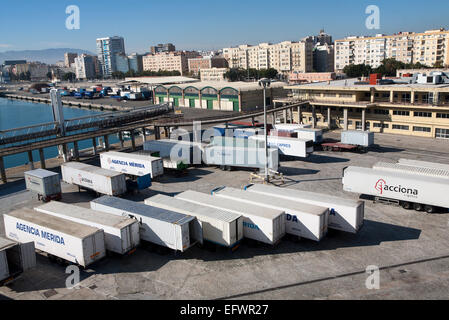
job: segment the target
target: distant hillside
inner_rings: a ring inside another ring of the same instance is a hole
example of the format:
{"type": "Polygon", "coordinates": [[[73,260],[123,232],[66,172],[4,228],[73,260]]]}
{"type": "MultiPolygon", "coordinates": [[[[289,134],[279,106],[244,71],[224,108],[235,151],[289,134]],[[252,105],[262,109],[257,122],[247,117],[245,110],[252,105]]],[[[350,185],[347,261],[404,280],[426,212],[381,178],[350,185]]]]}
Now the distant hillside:
{"type": "Polygon", "coordinates": [[[88,54],[92,54],[94,53],[84,50],[80,49],[66,48],[58,48],[54,49],[34,50],[12,51],[0,52],[0,64],[3,64],[5,60],[18,60],[37,61],[49,64],[53,64],[59,61],[64,60],[64,53],[69,52],[80,54],[84,53],[88,54]]]}

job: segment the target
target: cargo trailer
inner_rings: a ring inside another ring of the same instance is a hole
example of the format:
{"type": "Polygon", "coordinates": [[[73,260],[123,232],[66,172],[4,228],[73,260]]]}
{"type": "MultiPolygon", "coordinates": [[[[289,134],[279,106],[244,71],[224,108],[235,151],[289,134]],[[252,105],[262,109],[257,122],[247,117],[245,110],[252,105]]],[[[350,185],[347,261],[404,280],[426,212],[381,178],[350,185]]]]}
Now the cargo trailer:
{"type": "Polygon", "coordinates": [[[327,233],[329,213],[329,209],[321,206],[317,206],[295,201],[284,199],[280,200],[278,197],[264,195],[232,188],[219,188],[212,191],[213,195],[227,199],[235,200],[244,203],[261,206],[284,211],[286,215],[286,233],[300,237],[316,241],[320,241],[327,233]]]}
{"type": "Polygon", "coordinates": [[[426,210],[429,214],[436,211],[440,208],[449,208],[449,200],[447,196],[449,193],[449,180],[445,177],[429,176],[415,173],[397,172],[393,172],[369,168],[353,167],[346,167],[343,173],[343,187],[345,191],[374,197],[375,201],[394,203],[400,205],[405,209],[414,209],[418,211],[426,210]]]}
{"type": "Polygon", "coordinates": [[[274,127],[276,130],[281,131],[288,131],[293,132],[296,130],[304,128],[312,128],[312,125],[310,124],[275,124],[274,127]]]}
{"type": "Polygon", "coordinates": [[[212,208],[206,206],[200,205],[179,199],[162,195],[157,195],[145,200],[146,204],[151,206],[173,211],[196,217],[202,224],[203,235],[203,239],[210,242],[223,246],[233,248],[240,242],[243,237],[243,218],[240,214],[236,214],[231,212],[212,208]]]}
{"type": "Polygon", "coordinates": [[[22,244],[0,237],[0,286],[5,284],[17,278],[24,272],[35,267],[36,265],[36,259],[34,242],[24,243],[22,244]]]}
{"type": "Polygon", "coordinates": [[[297,201],[308,204],[329,208],[329,215],[328,228],[351,233],[357,233],[363,225],[364,221],[364,213],[365,203],[362,201],[349,200],[334,196],[287,188],[281,188],[273,186],[261,185],[250,185],[245,188],[247,191],[293,201],[297,201]]]}
{"type": "MultiPolygon", "coordinates": [[[[303,140],[296,138],[281,137],[271,136],[267,136],[268,146],[271,148],[278,148],[280,155],[302,158],[307,158],[314,150],[314,146],[313,141],[309,140],[303,140]]],[[[254,136],[249,138],[251,140],[260,141],[265,143],[265,136],[254,136]]]]}
{"type": "Polygon", "coordinates": [[[323,132],[321,129],[305,128],[300,128],[302,129],[297,129],[293,131],[297,134],[297,138],[308,141],[312,140],[315,144],[319,144],[323,142],[323,132]]]}
{"type": "Polygon", "coordinates": [[[140,222],[140,239],[160,246],[183,252],[197,243],[202,243],[203,236],[201,223],[194,217],[172,211],[150,206],[140,203],[113,197],[105,196],[91,201],[91,209],[116,215],[133,218],[140,222]]]}
{"type": "Polygon", "coordinates": [[[85,267],[101,259],[106,256],[104,234],[103,230],[45,214],[26,208],[3,214],[6,236],[10,239],[22,243],[34,242],[35,248],[46,253],[51,260],[56,257],[63,260],[85,267]]]}
{"type": "Polygon", "coordinates": [[[383,162],[379,162],[373,165],[373,169],[377,170],[395,172],[402,172],[406,173],[423,175],[430,176],[445,178],[449,179],[449,170],[446,170],[434,168],[428,168],[408,165],[404,165],[392,163],[383,162]]]}
{"type": "Polygon", "coordinates": [[[139,151],[133,152],[133,154],[137,154],[149,157],[162,159],[162,162],[163,170],[167,170],[182,171],[186,170],[188,167],[188,165],[184,164],[184,162],[180,160],[173,160],[168,157],[160,158],[159,156],[159,152],[144,151],[143,149],[143,151],[139,151]]]}
{"type": "Polygon", "coordinates": [[[229,147],[248,148],[264,148],[264,141],[260,141],[255,139],[249,139],[241,138],[229,137],[215,136],[211,141],[210,145],[215,146],[229,147]]]}
{"type": "Polygon", "coordinates": [[[372,146],[374,143],[374,132],[365,131],[353,130],[348,130],[346,131],[342,131],[341,134],[341,143],[344,144],[352,145],[361,146],[366,148],[372,146]]]}
{"type": "Polygon", "coordinates": [[[449,171],[449,164],[443,164],[430,162],[422,161],[407,159],[399,159],[398,163],[402,165],[407,165],[419,167],[428,168],[440,169],[449,171]]]}
{"type": "Polygon", "coordinates": [[[24,175],[26,186],[28,190],[38,193],[38,199],[47,202],[51,200],[60,200],[62,197],[61,187],[61,183],[60,174],[56,173],[46,170],[41,169],[38,169],[25,172],[24,175]]]}
{"type": "Polygon", "coordinates": [[[77,162],[69,162],[61,165],[62,178],[64,182],[75,185],[81,188],[92,190],[100,194],[115,196],[121,195],[127,192],[126,181],[125,175],[117,172],[77,162]]]}
{"type": "MultiPolygon", "coordinates": [[[[204,155],[204,162],[208,165],[215,165],[223,167],[241,167],[261,169],[265,167],[266,158],[265,149],[263,148],[248,148],[230,147],[214,146],[212,145],[205,148],[204,155]]],[[[279,167],[279,150],[274,148],[268,148],[268,168],[277,171],[279,167]]]]}
{"type": "Polygon", "coordinates": [[[104,231],[105,245],[107,251],[123,255],[135,249],[140,244],[139,223],[134,219],[118,216],[73,205],[57,202],[53,202],[34,208],[37,211],[46,214],[103,230],[104,231]]]}
{"type": "Polygon", "coordinates": [[[142,155],[133,153],[113,152],[108,152],[100,154],[100,160],[102,168],[122,173],[129,175],[137,176],[142,176],[149,175],[153,179],[159,176],[163,175],[163,162],[161,158],[142,155]]]}
{"type": "Polygon", "coordinates": [[[158,152],[161,158],[170,158],[171,160],[182,161],[185,165],[197,164],[201,164],[202,154],[205,145],[201,143],[195,142],[173,140],[165,139],[160,140],[154,140],[148,141],[144,143],[144,151],[158,152]],[[195,163],[198,158],[200,163],[195,163]]]}
{"type": "Polygon", "coordinates": [[[189,190],[178,195],[174,198],[209,207],[230,212],[243,216],[243,237],[272,245],[273,245],[279,242],[285,234],[285,212],[281,210],[272,209],[256,205],[248,204],[228,199],[223,199],[218,197],[214,197],[210,195],[189,190]]]}

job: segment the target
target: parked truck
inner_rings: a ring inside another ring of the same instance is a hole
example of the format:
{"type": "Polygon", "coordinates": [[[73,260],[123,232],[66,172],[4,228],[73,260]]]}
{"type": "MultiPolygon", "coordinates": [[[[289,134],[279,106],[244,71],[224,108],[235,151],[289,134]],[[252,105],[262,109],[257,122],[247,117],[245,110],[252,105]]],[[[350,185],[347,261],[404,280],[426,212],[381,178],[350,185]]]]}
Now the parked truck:
{"type": "Polygon", "coordinates": [[[448,179],[444,177],[428,176],[420,174],[408,172],[394,172],[383,170],[369,168],[351,167],[344,168],[343,175],[343,187],[345,191],[373,197],[375,201],[397,204],[408,210],[413,209],[420,211],[424,210],[429,213],[434,213],[443,207],[446,212],[449,207],[449,198],[445,195],[449,194],[449,186],[448,179]]]}
{"type": "MultiPolygon", "coordinates": [[[[267,139],[269,148],[277,148],[279,151],[279,155],[288,156],[298,158],[307,158],[314,150],[314,145],[312,140],[304,140],[296,138],[280,137],[272,136],[268,136],[267,139]]],[[[253,136],[248,139],[259,141],[265,143],[265,136],[253,136]]]]}
{"type": "Polygon", "coordinates": [[[119,198],[105,196],[94,200],[90,203],[91,209],[120,216],[129,217],[137,220],[140,225],[140,236],[141,240],[178,251],[183,252],[197,243],[202,243],[203,239],[203,233],[202,226],[195,217],[190,216],[176,212],[155,207],[119,198]]]}
{"type": "Polygon", "coordinates": [[[366,152],[374,143],[374,133],[367,131],[350,130],[346,131],[342,131],[341,136],[341,142],[326,142],[321,144],[323,151],[339,151],[362,152],[366,152]]]}
{"type": "Polygon", "coordinates": [[[272,245],[276,244],[285,236],[285,211],[274,209],[256,205],[242,203],[238,201],[216,197],[210,195],[189,190],[177,195],[175,198],[196,204],[227,211],[243,216],[243,237],[249,239],[272,245]]]}
{"type": "Polygon", "coordinates": [[[356,201],[342,198],[331,195],[316,193],[288,188],[281,188],[273,186],[255,184],[244,187],[247,191],[269,196],[278,197],[280,202],[283,199],[329,208],[330,209],[328,227],[331,229],[352,233],[356,233],[360,230],[364,223],[364,213],[365,203],[362,201],[356,201]]]}
{"type": "Polygon", "coordinates": [[[39,169],[24,172],[26,188],[31,191],[37,193],[39,201],[47,202],[53,200],[59,200],[62,198],[60,174],[56,173],[47,170],[39,169]]]}
{"type": "Polygon", "coordinates": [[[36,265],[36,259],[34,242],[24,243],[20,243],[0,237],[0,286],[8,283],[19,277],[24,272],[35,267],[36,265]]]}
{"type": "Polygon", "coordinates": [[[316,241],[320,241],[327,233],[328,226],[329,210],[328,208],[285,199],[280,199],[276,197],[258,194],[251,192],[225,187],[227,188],[218,188],[211,191],[213,195],[227,199],[230,199],[253,205],[258,205],[270,208],[284,211],[286,215],[286,233],[296,236],[316,241]]]}
{"type": "Polygon", "coordinates": [[[203,239],[218,245],[233,248],[237,248],[243,236],[243,219],[241,215],[226,211],[212,208],[206,206],[200,205],[179,199],[162,195],[157,195],[145,200],[145,204],[167,210],[169,210],[196,217],[202,226],[203,234],[203,239]]]}
{"type": "Polygon", "coordinates": [[[31,209],[25,208],[18,210],[3,214],[6,236],[11,239],[20,243],[25,243],[34,242],[35,248],[46,253],[51,260],[58,260],[67,261],[85,267],[103,258],[106,254],[105,247],[104,234],[103,230],[81,224],[42,213],[37,212],[31,209]]]}
{"type": "Polygon", "coordinates": [[[36,211],[56,217],[64,219],[81,224],[93,227],[104,231],[105,245],[107,251],[123,255],[134,251],[140,243],[139,224],[135,219],[125,217],[121,217],[107,213],[96,211],[86,208],[58,202],[51,202],[44,205],[34,208],[36,211]]]}
{"type": "Polygon", "coordinates": [[[101,194],[114,196],[121,195],[127,192],[126,179],[124,174],[90,165],[77,162],[69,162],[61,165],[62,178],[64,182],[74,185],[76,185],[80,188],[91,190],[101,194]]]}

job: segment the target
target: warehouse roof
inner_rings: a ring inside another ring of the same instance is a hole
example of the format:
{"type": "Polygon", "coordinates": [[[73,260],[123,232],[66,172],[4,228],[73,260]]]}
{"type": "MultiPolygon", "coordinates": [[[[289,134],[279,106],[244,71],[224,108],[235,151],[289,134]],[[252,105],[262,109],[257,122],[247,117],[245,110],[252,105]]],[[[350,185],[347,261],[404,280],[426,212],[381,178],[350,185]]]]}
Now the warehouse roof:
{"type": "MultiPolygon", "coordinates": [[[[223,81],[219,82],[210,81],[206,82],[187,83],[176,85],[164,85],[162,86],[168,89],[174,87],[178,87],[182,89],[185,89],[189,87],[193,87],[201,91],[206,88],[212,88],[218,91],[222,90],[226,88],[230,88],[234,89],[238,91],[249,91],[262,90],[262,86],[259,86],[258,82],[227,82],[223,81]]],[[[278,81],[276,82],[272,82],[271,85],[272,88],[283,88],[286,84],[283,82],[278,81]]]]}
{"type": "Polygon", "coordinates": [[[135,77],[125,78],[125,81],[128,82],[133,81],[137,81],[144,84],[151,85],[163,85],[178,84],[189,83],[198,82],[199,80],[194,78],[190,78],[181,76],[176,76],[160,77],[154,76],[156,77],[135,77]]]}

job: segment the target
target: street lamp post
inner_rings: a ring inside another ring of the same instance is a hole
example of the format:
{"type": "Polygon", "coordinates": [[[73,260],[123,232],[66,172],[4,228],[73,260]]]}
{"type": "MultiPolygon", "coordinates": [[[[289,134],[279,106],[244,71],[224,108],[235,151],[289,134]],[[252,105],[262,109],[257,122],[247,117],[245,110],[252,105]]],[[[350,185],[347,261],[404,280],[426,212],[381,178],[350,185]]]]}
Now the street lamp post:
{"type": "Polygon", "coordinates": [[[271,86],[271,80],[266,78],[264,78],[259,81],[259,86],[263,87],[264,108],[264,125],[265,145],[265,170],[264,174],[265,176],[264,180],[267,184],[269,182],[268,155],[268,142],[267,121],[267,115],[266,94],[266,88],[271,86]]]}

